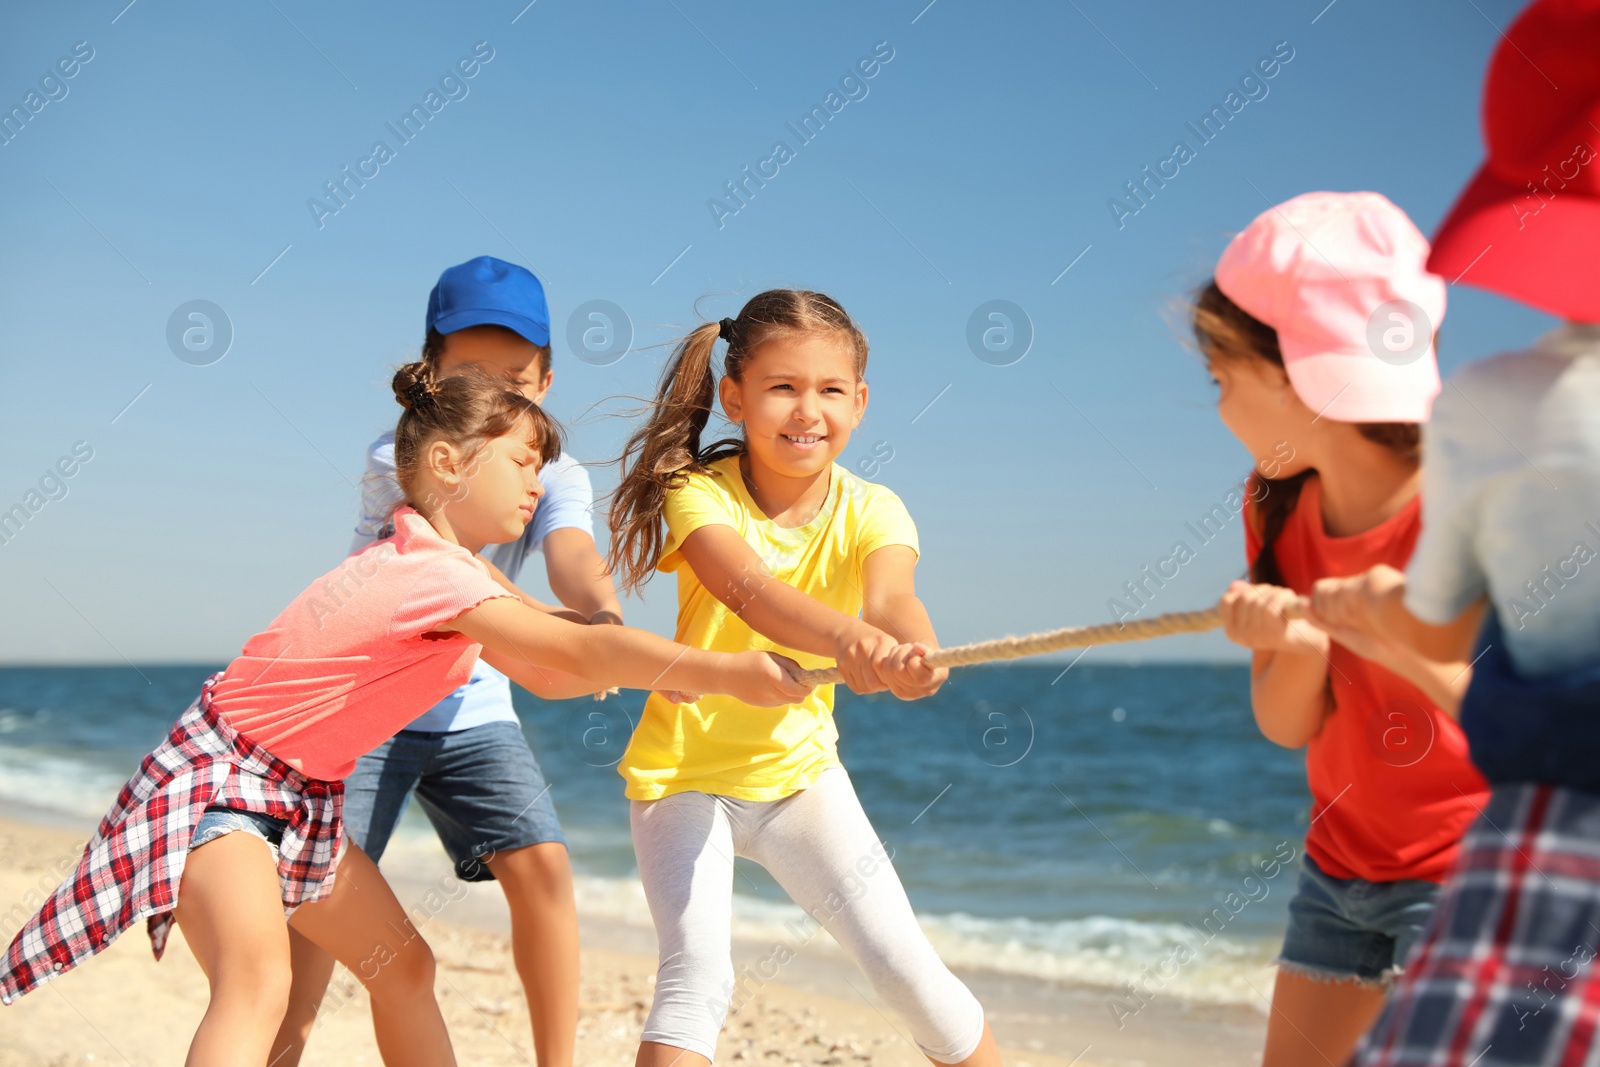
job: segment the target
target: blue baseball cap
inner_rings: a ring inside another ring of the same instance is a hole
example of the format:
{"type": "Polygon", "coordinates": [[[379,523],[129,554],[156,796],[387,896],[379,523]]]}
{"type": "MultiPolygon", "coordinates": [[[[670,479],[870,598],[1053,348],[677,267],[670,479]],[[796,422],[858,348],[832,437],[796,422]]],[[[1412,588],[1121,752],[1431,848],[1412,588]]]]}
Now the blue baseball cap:
{"type": "Polygon", "coordinates": [[[490,256],[481,256],[445,270],[430,294],[425,328],[445,334],[480,325],[498,325],[512,330],[535,345],[546,346],[550,341],[549,314],[544,289],[539,280],[527,269],[490,256]]]}

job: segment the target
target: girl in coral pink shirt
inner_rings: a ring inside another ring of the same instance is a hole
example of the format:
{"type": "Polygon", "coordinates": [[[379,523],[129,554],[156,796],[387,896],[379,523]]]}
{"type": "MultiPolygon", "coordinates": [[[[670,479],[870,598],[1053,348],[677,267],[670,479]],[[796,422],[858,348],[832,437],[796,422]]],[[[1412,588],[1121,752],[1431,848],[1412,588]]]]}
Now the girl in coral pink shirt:
{"type": "Polygon", "coordinates": [[[288,924],[342,962],[367,986],[384,1063],[431,1065],[455,1063],[433,994],[433,957],[371,861],[353,845],[340,852],[342,780],[357,759],[465,682],[479,656],[539,696],[558,699],[619,686],[729,694],[763,707],[794,703],[809,692],[770,654],[703,652],[625,626],[582,626],[525,598],[475,555],[484,546],[520,537],[542,492],[537,471],[560,450],[559,430],[538,407],[486,376],[462,375],[436,380],[423,363],[399,370],[393,388],[405,409],[395,434],[397,476],[407,498],[394,514],[395,531],[310,585],[215,678],[120,793],[71,876],[11,943],[0,977],[0,998],[8,1002],[99,951],[144,917],[158,958],[175,919],[211,982],[211,1002],[191,1045],[189,1063],[265,1063],[286,1003],[290,978],[288,924]]]}

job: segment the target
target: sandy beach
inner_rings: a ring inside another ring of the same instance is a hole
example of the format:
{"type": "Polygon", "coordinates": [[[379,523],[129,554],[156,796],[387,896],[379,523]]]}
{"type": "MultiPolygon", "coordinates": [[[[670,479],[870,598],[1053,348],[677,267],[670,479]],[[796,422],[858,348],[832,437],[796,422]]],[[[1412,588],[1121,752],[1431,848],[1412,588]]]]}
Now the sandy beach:
{"type": "MultiPolygon", "coordinates": [[[[96,1062],[142,1065],[179,1063],[206,1004],[206,980],[177,932],[162,962],[153,961],[140,926],[95,959],[0,1011],[0,1067],[37,1067],[96,1062]]],[[[1256,1060],[1262,1019],[1254,1013],[1154,1002],[1120,1029],[1105,1008],[1106,991],[1056,986],[975,973],[964,975],[984,1002],[1010,1063],[1023,1067],[1063,1067],[1071,1063],[1104,1065],[1246,1063],[1256,1060]]],[[[791,971],[764,986],[731,1017],[719,1045],[718,1063],[865,1065],[896,1067],[924,1064],[896,1022],[871,1000],[864,983],[829,945],[804,952],[791,971]]],[[[460,1062],[486,1066],[533,1064],[526,1009],[512,964],[501,897],[492,883],[456,888],[418,865],[389,874],[407,908],[421,907],[445,885],[455,900],[420,924],[439,961],[438,993],[460,1062]]],[[[630,1064],[651,996],[654,940],[646,925],[585,920],[578,1061],[585,1064],[630,1064]]],[[[53,888],[79,855],[88,827],[0,818],[0,933],[8,942],[29,913],[25,900],[53,888]]],[[[305,1060],[307,1064],[379,1064],[364,995],[350,973],[338,971],[305,1060]]],[[[757,959],[764,946],[745,944],[736,948],[736,965],[757,959]]]]}

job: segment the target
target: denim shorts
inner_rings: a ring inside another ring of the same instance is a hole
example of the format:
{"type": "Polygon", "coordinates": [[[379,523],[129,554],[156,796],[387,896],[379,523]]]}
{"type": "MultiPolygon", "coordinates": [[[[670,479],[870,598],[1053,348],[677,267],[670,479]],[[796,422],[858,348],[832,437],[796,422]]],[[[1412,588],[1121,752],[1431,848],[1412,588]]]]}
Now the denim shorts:
{"type": "Polygon", "coordinates": [[[413,792],[455,865],[457,877],[466,881],[494,880],[486,861],[499,852],[545,843],[565,841],[547,783],[518,722],[492,722],[455,732],[403,731],[358,760],[357,768],[345,781],[343,816],[348,835],[376,862],[382,856],[413,792]]]}
{"type": "Polygon", "coordinates": [[[1307,854],[1304,859],[1295,895],[1288,904],[1288,927],[1278,963],[1286,969],[1324,980],[1353,980],[1372,985],[1382,985],[1399,973],[1407,955],[1425,930],[1440,890],[1439,884],[1418,879],[1386,882],[1334,878],[1321,870],[1307,854]]]}
{"type": "Polygon", "coordinates": [[[205,809],[200,820],[196,825],[189,849],[193,850],[232,832],[239,831],[250,833],[264,841],[276,858],[288,821],[259,813],[220,806],[210,806],[205,809]]]}

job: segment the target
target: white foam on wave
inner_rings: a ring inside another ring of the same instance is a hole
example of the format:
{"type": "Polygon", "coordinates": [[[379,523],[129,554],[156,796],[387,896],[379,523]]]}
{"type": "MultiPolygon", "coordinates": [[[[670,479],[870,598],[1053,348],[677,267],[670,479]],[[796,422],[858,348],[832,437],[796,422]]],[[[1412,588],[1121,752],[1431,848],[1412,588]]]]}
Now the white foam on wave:
{"type": "Polygon", "coordinates": [[[104,815],[127,780],[137,768],[137,762],[122,768],[98,767],[78,757],[51,754],[34,749],[0,745],[0,801],[15,801],[26,806],[97,821],[104,815]]]}
{"type": "MultiPolygon", "coordinates": [[[[1210,934],[1203,927],[1096,916],[1050,922],[1019,918],[1000,919],[953,913],[918,915],[921,925],[943,961],[954,968],[1105,987],[1111,995],[1126,996],[1129,982],[1146,994],[1157,993],[1196,1002],[1261,1006],[1258,990],[1270,988],[1275,944],[1210,934]]],[[[823,947],[824,952],[841,952],[824,932],[814,933],[803,911],[794,904],[761,899],[735,893],[733,935],[742,940],[823,947]]],[[[578,909],[587,916],[645,926],[651,922],[642,887],[637,878],[577,878],[578,909]]]]}

